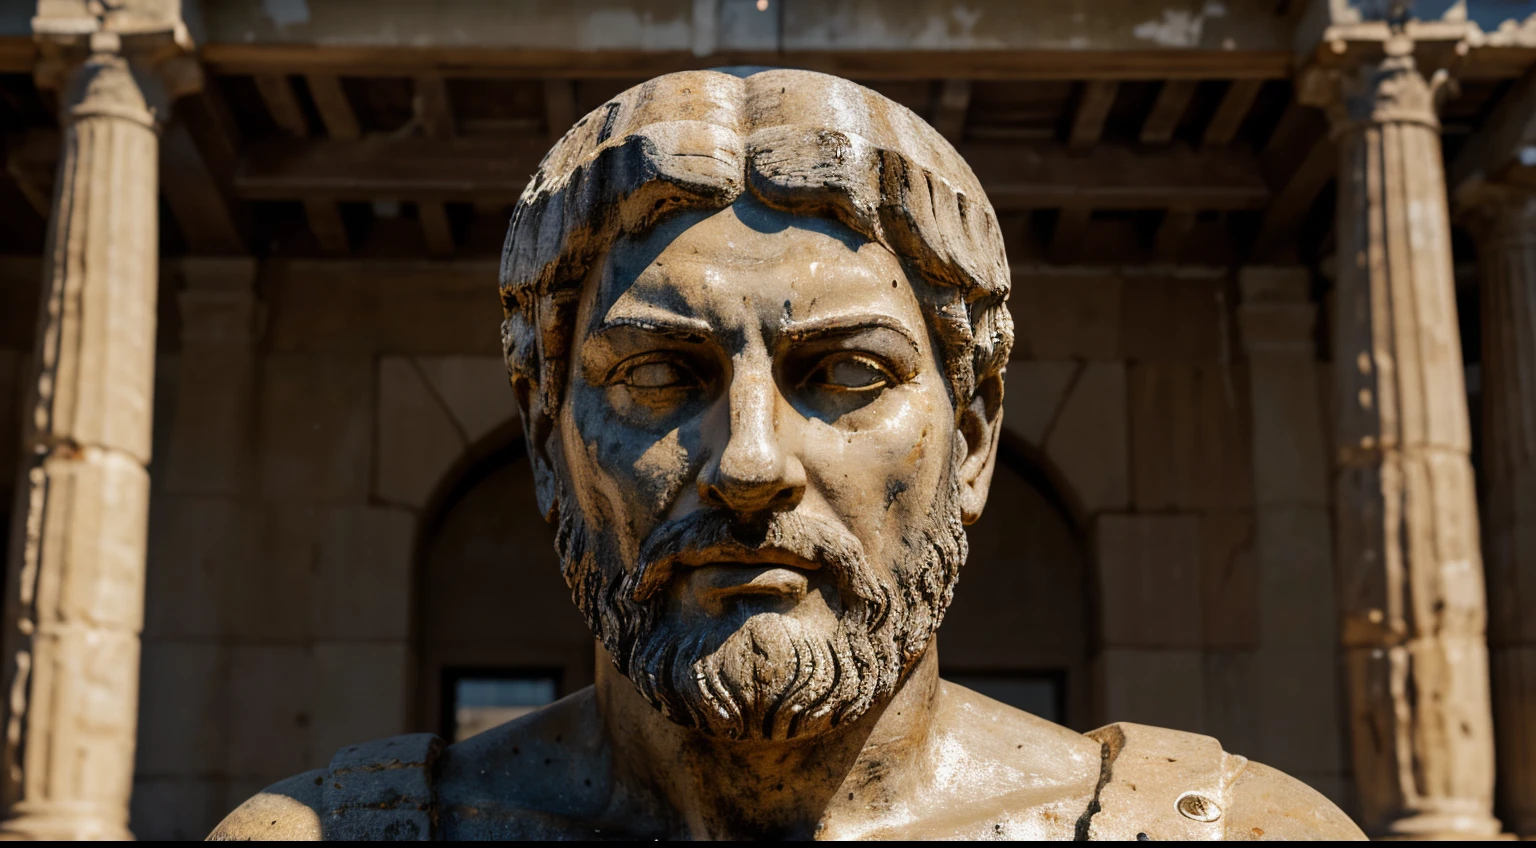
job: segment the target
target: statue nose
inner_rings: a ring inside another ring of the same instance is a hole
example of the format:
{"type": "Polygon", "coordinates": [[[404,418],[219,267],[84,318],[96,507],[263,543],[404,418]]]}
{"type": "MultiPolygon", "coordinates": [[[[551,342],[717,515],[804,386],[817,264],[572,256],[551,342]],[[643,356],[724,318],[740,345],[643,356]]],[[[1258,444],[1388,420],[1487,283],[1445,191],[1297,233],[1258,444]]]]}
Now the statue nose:
{"type": "Polygon", "coordinates": [[[779,421],[781,414],[791,409],[780,397],[773,379],[766,375],[739,375],[731,384],[729,397],[729,428],[724,444],[699,477],[699,493],[703,503],[741,513],[793,509],[803,497],[806,481],[804,468],[795,451],[786,449],[779,421]]]}

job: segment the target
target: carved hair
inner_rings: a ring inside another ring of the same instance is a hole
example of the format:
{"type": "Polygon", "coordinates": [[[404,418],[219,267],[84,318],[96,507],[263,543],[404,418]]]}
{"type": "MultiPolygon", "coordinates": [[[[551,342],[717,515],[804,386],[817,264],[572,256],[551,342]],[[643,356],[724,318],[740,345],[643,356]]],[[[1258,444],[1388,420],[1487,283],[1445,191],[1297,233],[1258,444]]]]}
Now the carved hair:
{"type": "Polygon", "coordinates": [[[640,235],[682,209],[723,209],[747,191],[765,205],[786,212],[831,218],[893,251],[912,275],[932,285],[918,287],[924,312],[941,343],[950,390],[958,407],[970,401],[979,380],[1003,370],[1014,337],[1005,304],[1011,280],[996,216],[973,172],[949,143],[910,110],[863,86],[832,76],[800,70],[767,70],[740,76],[720,71],[689,71],[662,76],[624,92],[577,122],[544,158],[515,208],[502,256],[500,282],[504,309],[503,344],[511,377],[537,383],[543,410],[552,415],[561,399],[581,283],[617,238],[640,235]]]}

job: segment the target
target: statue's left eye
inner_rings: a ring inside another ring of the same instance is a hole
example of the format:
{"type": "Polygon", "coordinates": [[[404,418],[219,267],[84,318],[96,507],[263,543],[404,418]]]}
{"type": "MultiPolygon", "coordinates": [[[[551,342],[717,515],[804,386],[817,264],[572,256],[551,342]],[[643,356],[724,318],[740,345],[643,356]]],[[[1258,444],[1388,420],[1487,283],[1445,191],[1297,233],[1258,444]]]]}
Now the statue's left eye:
{"type": "Polygon", "coordinates": [[[839,357],[825,361],[814,370],[806,382],[834,390],[864,392],[882,389],[895,382],[890,373],[876,362],[866,357],[856,355],[839,357]]]}
{"type": "Polygon", "coordinates": [[[653,361],[640,364],[630,369],[624,377],[624,382],[631,387],[647,389],[673,388],[687,385],[692,381],[691,374],[683,368],[672,363],[660,361],[653,361]]]}

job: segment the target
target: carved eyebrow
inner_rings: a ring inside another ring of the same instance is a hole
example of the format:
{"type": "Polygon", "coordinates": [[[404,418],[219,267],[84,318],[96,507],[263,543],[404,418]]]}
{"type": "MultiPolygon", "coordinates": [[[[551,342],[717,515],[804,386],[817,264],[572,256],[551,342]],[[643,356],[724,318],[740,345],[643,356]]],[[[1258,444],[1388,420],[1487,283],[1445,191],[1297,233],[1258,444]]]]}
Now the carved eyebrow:
{"type": "Polygon", "coordinates": [[[628,329],[661,336],[678,341],[694,343],[704,343],[714,335],[713,329],[709,323],[700,319],[668,314],[652,314],[643,315],[615,315],[608,318],[591,333],[595,337],[605,335],[611,332],[628,329]]]}
{"type": "Polygon", "coordinates": [[[813,337],[850,335],[873,328],[881,328],[897,332],[916,350],[921,350],[920,345],[904,322],[891,316],[879,313],[846,313],[798,322],[782,321],[779,330],[784,337],[797,342],[813,337]]]}

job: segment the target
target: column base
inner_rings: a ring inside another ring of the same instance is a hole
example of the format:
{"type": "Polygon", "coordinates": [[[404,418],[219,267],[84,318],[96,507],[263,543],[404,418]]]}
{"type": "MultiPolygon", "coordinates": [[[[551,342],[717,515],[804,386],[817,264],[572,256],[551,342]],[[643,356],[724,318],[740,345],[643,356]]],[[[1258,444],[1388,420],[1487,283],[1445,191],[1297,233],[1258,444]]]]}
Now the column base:
{"type": "Polygon", "coordinates": [[[1487,815],[1463,814],[1444,812],[1427,812],[1409,816],[1391,823],[1385,832],[1372,837],[1380,841],[1441,841],[1474,840],[1478,841],[1511,840],[1515,838],[1512,834],[1502,832],[1499,820],[1487,815]]]}
{"type": "Polygon", "coordinates": [[[89,811],[61,809],[43,809],[18,812],[0,823],[0,841],[132,841],[136,838],[122,823],[106,821],[89,811]]]}

